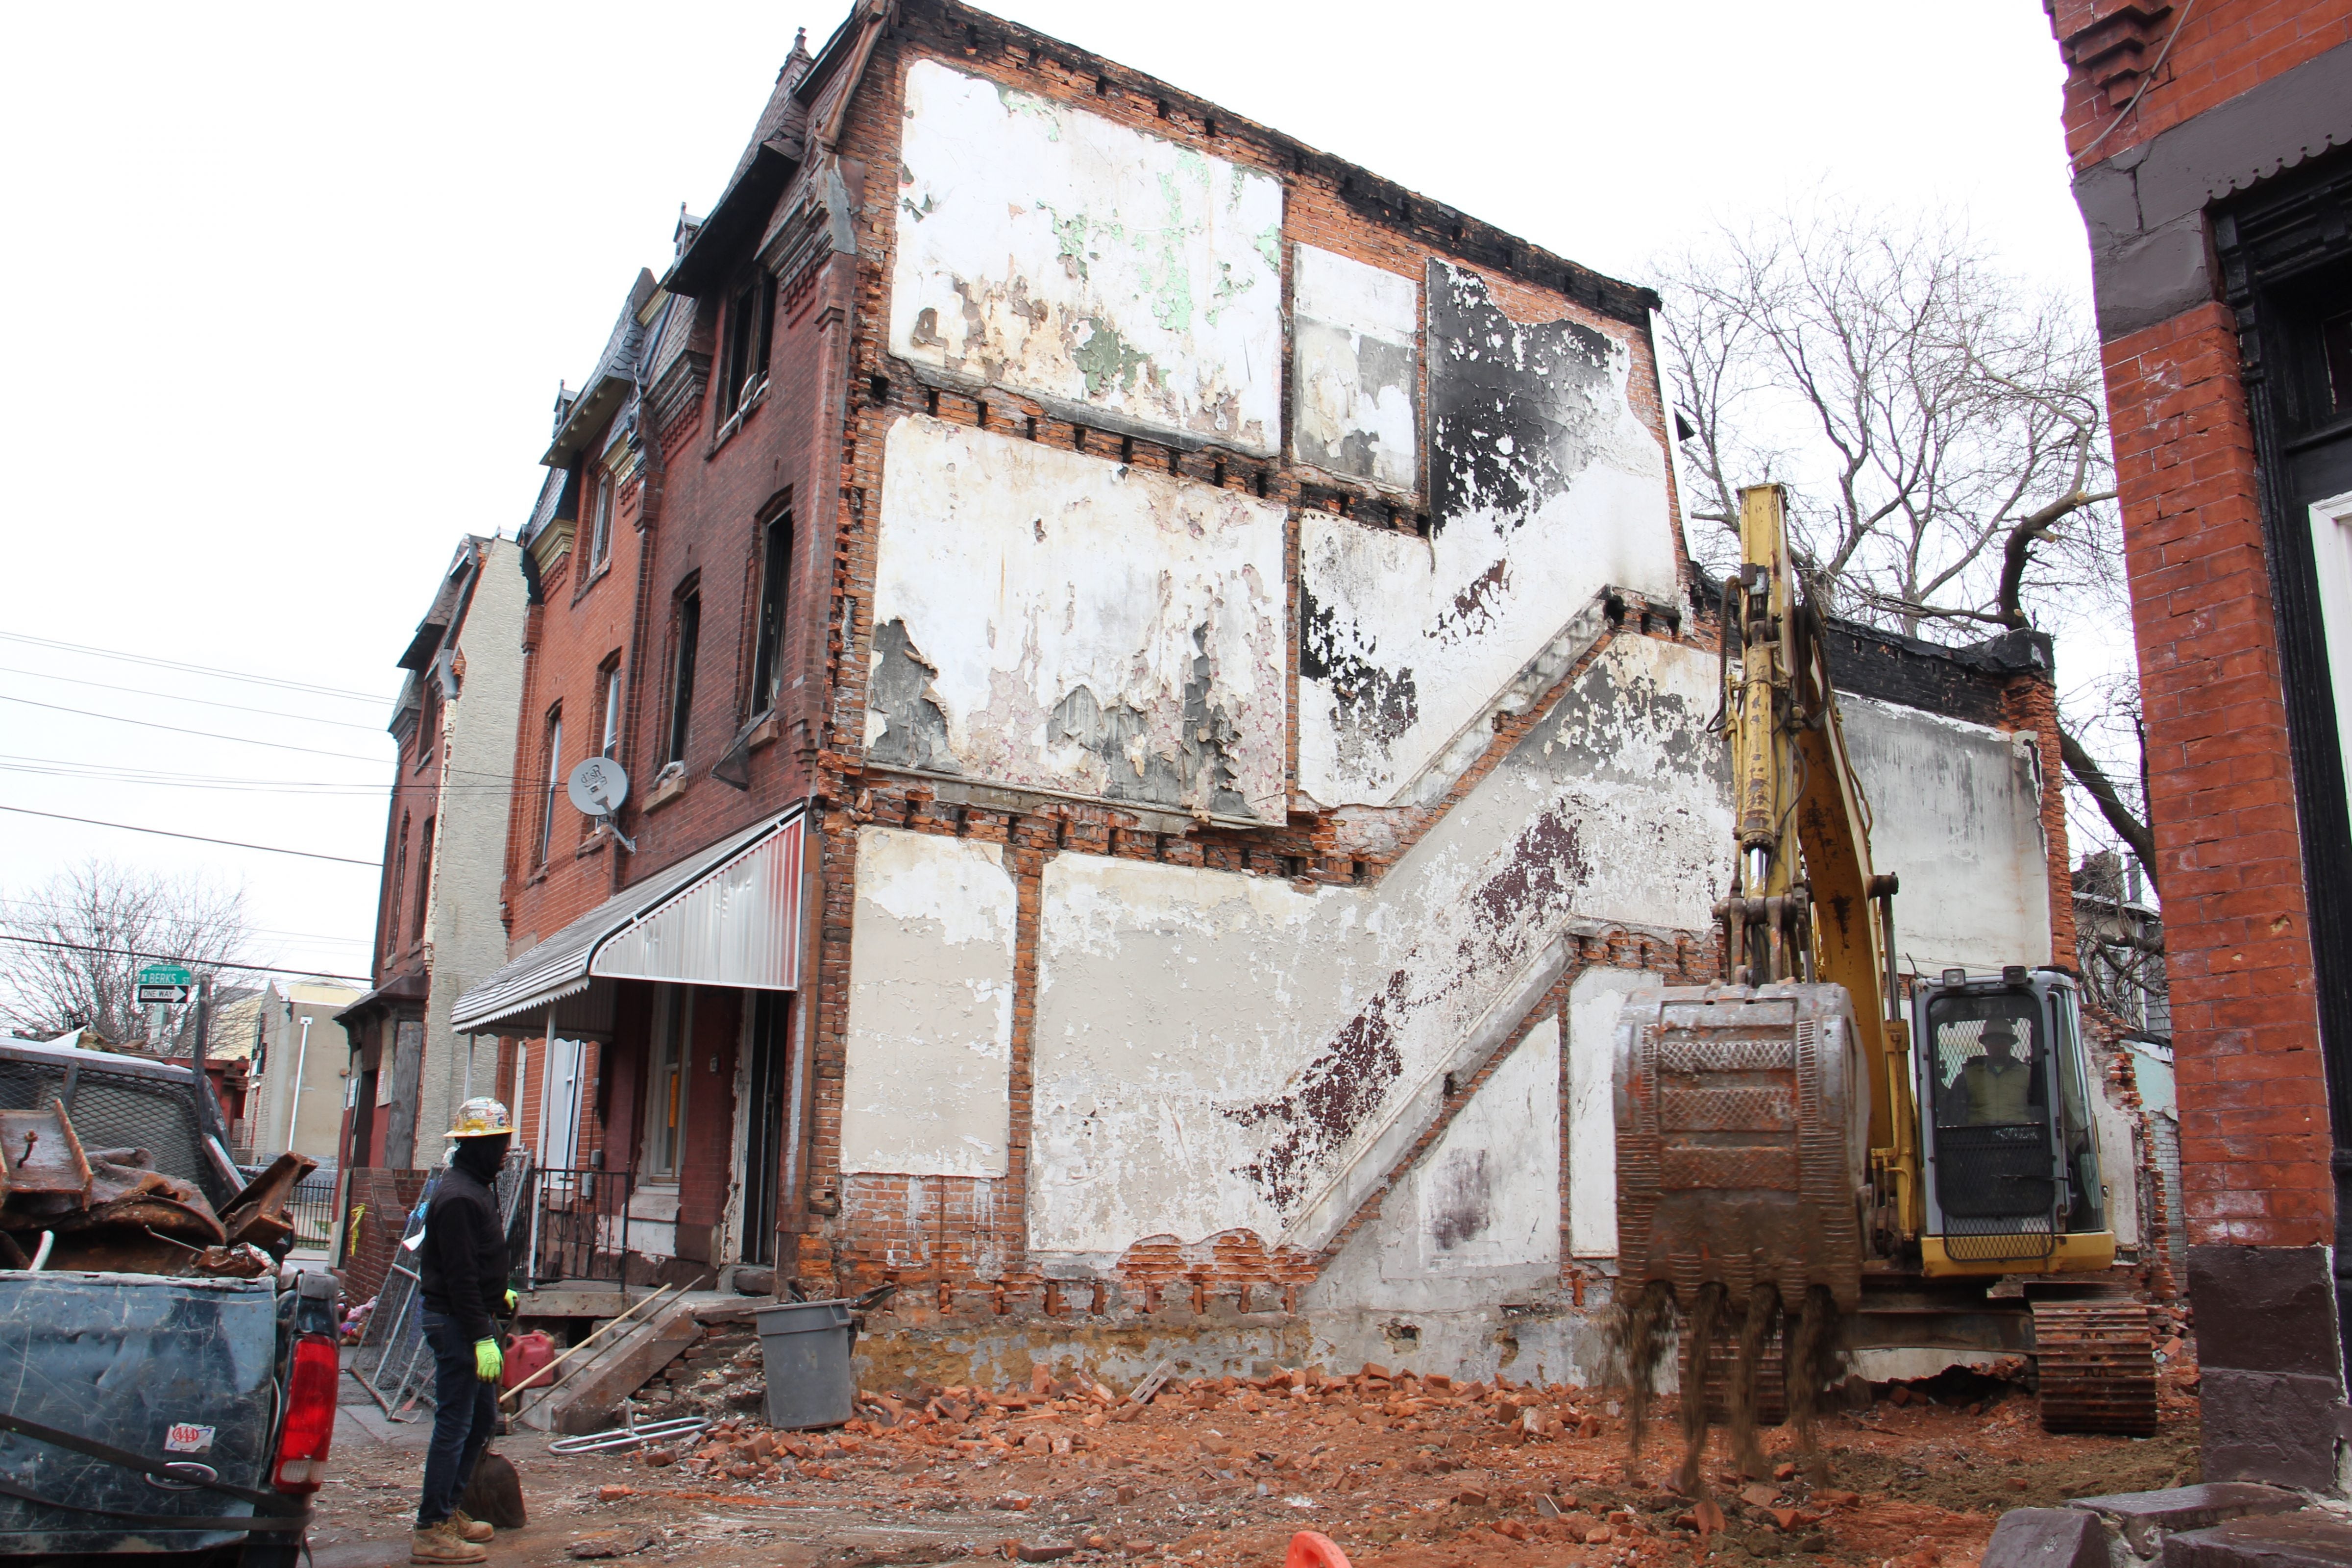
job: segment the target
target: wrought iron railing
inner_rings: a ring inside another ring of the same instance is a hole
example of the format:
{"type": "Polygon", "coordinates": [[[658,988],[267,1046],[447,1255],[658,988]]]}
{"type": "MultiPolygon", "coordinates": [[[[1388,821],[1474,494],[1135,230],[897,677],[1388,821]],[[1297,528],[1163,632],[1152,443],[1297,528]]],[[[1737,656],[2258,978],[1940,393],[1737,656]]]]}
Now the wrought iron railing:
{"type": "MultiPolygon", "coordinates": [[[[294,1226],[290,1245],[294,1249],[324,1250],[331,1247],[336,1219],[336,1200],[339,1183],[338,1172],[333,1166],[321,1166],[298,1183],[288,1197],[288,1214],[294,1226]]],[[[269,1170],[270,1161],[240,1155],[236,1161],[239,1170],[250,1181],[269,1170]]]]}
{"type": "Polygon", "coordinates": [[[525,1270],[533,1289],[562,1281],[624,1281],[628,1247],[633,1172],[541,1167],[531,1172],[531,1188],[522,1221],[526,1230],[525,1270]]]}

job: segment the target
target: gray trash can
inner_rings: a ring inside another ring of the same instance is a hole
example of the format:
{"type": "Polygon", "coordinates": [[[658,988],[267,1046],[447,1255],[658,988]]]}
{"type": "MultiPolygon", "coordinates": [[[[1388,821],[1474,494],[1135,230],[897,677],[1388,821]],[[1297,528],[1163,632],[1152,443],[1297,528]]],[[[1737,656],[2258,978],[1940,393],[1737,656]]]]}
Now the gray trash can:
{"type": "Polygon", "coordinates": [[[856,1390],[850,1354],[856,1331],[848,1299],[785,1303],[755,1310],[763,1360],[768,1425],[782,1430],[838,1426],[853,1415],[856,1390]]]}

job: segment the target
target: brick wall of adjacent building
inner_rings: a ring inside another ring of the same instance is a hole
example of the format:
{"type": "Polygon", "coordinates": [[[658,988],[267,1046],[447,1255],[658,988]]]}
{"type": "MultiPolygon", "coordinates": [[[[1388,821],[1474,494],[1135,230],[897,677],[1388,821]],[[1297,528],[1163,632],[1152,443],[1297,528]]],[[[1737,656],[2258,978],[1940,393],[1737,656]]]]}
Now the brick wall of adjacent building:
{"type": "Polygon", "coordinates": [[[2333,1237],[2331,1151],[2304,879],[2277,639],[2233,320],[2218,303],[2106,345],[2105,357],[2149,748],[2149,780],[2167,928],[2167,968],[2179,1057],[2184,1198],[2191,1241],[2305,1246],[2333,1237]]]}
{"type": "Polygon", "coordinates": [[[2252,273],[2234,238],[2236,223],[2352,140],[2352,0],[2208,0],[2194,5],[2116,0],[2044,0],[2068,68],[2063,124],[2091,249],[2143,696],[2149,799],[2174,1038],[2189,1294],[2200,1334],[2205,1478],[2338,1488],[2345,1385],[2331,1245],[2341,1247],[2323,1012],[2342,979],[2322,973],[2327,940],[2314,931],[2311,856],[2334,852],[2326,837],[2305,839],[2312,813],[2333,805],[2295,773],[2296,725],[2314,722],[2286,669],[2308,609],[2295,597],[2308,564],[2298,522],[2264,513],[2265,487],[2287,481],[2258,455],[2279,436],[2249,396],[2252,273]]]}
{"type": "Polygon", "coordinates": [[[2069,154],[2079,158],[2096,140],[2095,157],[2106,159],[2218,106],[2352,38],[2352,3],[2344,0],[2206,0],[2203,5],[2149,4],[2147,0],[2043,0],[2069,67],[2062,110],[2069,154]],[[2116,124],[2127,104],[2133,112],[2116,124]]]}

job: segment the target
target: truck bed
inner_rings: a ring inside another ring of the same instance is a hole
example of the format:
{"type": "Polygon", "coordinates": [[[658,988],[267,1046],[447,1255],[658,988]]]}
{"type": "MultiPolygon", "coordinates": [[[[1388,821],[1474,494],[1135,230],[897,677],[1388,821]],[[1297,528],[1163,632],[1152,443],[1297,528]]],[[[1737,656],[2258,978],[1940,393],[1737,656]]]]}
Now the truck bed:
{"type": "MultiPolygon", "coordinates": [[[[216,1479],[265,1490],[277,1424],[278,1292],[274,1278],[213,1279],[121,1273],[0,1271],[0,1405],[17,1417],[176,1464],[202,1466],[216,1479]]],[[[87,1509],[120,1509],[132,1514],[215,1519],[250,1516],[253,1505],[209,1489],[183,1486],[12,1432],[0,1431],[0,1478],[12,1487],[87,1509]]],[[[243,1540],[242,1531],[173,1529],[47,1508],[0,1494],[0,1554],[202,1550],[243,1540]]]]}

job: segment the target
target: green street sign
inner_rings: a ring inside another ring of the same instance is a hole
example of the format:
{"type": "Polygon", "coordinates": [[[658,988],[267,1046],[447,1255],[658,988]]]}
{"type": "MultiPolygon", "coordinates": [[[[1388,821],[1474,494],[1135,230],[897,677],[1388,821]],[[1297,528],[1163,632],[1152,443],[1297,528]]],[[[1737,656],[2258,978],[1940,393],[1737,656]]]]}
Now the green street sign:
{"type": "Polygon", "coordinates": [[[193,975],[188,968],[175,964],[156,964],[143,967],[137,972],[136,984],[140,986],[187,986],[193,984],[193,975]]]}

